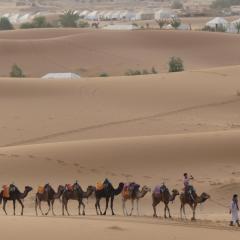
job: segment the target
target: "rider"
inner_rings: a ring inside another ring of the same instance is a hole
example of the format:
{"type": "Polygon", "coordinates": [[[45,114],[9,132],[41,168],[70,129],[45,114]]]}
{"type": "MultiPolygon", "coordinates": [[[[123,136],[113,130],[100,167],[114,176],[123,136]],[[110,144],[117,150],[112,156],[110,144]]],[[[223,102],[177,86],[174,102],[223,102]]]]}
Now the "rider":
{"type": "Polygon", "coordinates": [[[231,202],[230,209],[230,213],[232,216],[232,221],[230,222],[230,226],[235,226],[233,225],[237,224],[239,228],[240,226],[238,212],[239,212],[238,199],[238,195],[236,194],[234,194],[231,202]]]}
{"type": "Polygon", "coordinates": [[[188,173],[184,173],[184,180],[183,178],[184,190],[185,194],[189,194],[188,193],[192,196],[192,193],[194,190],[192,185],[190,185],[190,181],[194,179],[192,175],[191,174],[189,178],[188,173]]]}
{"type": "Polygon", "coordinates": [[[161,193],[165,192],[165,191],[167,188],[164,182],[163,181],[160,187],[160,192],[163,192],[161,193]]]}

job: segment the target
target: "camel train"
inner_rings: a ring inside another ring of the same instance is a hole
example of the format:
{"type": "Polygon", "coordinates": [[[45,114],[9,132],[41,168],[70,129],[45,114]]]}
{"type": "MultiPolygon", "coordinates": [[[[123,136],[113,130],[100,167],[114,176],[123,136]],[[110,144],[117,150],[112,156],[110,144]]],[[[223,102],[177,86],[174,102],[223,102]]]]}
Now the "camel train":
{"type": "MultiPolygon", "coordinates": [[[[62,215],[65,215],[65,211],[69,216],[68,205],[69,200],[73,200],[78,201],[78,215],[85,215],[85,205],[83,200],[87,199],[91,196],[95,196],[95,209],[97,215],[106,215],[109,205],[109,200],[110,202],[111,215],[115,215],[113,205],[115,197],[121,193],[122,201],[122,208],[124,216],[132,216],[134,209],[134,203],[136,202],[137,215],[139,215],[139,202],[147,193],[151,192],[151,188],[147,186],[142,187],[134,182],[130,183],[126,183],[120,182],[115,189],[109,180],[105,179],[103,183],[99,182],[94,186],[88,186],[86,191],[84,191],[77,181],[73,184],[59,185],[57,191],[54,190],[52,186],[48,183],[44,186],[39,186],[35,198],[35,208],[36,216],[38,216],[38,208],[42,215],[48,215],[51,209],[52,215],[55,215],[54,208],[54,203],[58,198],[62,204],[62,215]],[[41,206],[42,201],[48,203],[48,210],[44,213],[41,206]],[[100,203],[100,199],[105,199],[106,204],[104,211],[101,210],[100,203]],[[130,213],[127,212],[126,203],[129,199],[131,202],[131,209],[130,213]],[[81,207],[84,209],[81,211],[81,207]]],[[[191,191],[184,191],[181,193],[175,189],[171,191],[163,184],[160,186],[156,186],[152,193],[152,197],[153,217],[158,217],[156,209],[157,205],[162,202],[164,205],[164,218],[172,217],[170,212],[169,203],[172,202],[179,196],[181,205],[180,210],[180,214],[181,218],[186,217],[185,209],[185,205],[189,205],[192,211],[192,220],[195,220],[196,209],[197,205],[206,201],[210,196],[206,193],[202,193],[199,197],[193,188],[191,186],[191,191]]],[[[13,213],[15,216],[16,200],[21,206],[21,215],[23,215],[24,206],[23,201],[33,189],[32,187],[26,185],[24,192],[21,192],[15,185],[11,184],[10,186],[3,185],[3,189],[0,193],[0,204],[3,203],[3,210],[7,216],[6,205],[8,201],[13,201],[13,213]]]]}

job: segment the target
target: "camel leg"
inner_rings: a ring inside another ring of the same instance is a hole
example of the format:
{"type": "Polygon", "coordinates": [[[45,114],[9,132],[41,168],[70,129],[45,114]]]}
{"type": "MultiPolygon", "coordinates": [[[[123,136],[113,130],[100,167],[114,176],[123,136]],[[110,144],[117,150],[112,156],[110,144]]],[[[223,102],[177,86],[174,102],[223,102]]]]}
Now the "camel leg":
{"type": "Polygon", "coordinates": [[[81,215],[80,208],[81,210],[81,200],[79,198],[78,203],[78,215],[81,215]]]}
{"type": "Polygon", "coordinates": [[[54,198],[51,202],[52,215],[55,216],[54,209],[54,198]]]}
{"type": "Polygon", "coordinates": [[[154,214],[153,212],[153,217],[157,217],[156,208],[157,205],[155,205],[157,204],[153,202],[152,204],[153,210],[154,214]]]}
{"type": "Polygon", "coordinates": [[[37,208],[38,206],[38,200],[36,196],[35,201],[35,208],[36,216],[38,216],[37,208]]]}
{"type": "Polygon", "coordinates": [[[41,207],[41,201],[39,201],[39,208],[41,212],[42,215],[44,215],[44,214],[41,207]]]}
{"type": "Polygon", "coordinates": [[[165,203],[164,212],[164,218],[167,218],[166,212],[167,210],[166,204],[165,203]]]}
{"type": "Polygon", "coordinates": [[[170,213],[170,210],[168,204],[166,204],[166,207],[168,211],[169,217],[169,218],[173,218],[172,217],[170,213]]]}
{"type": "Polygon", "coordinates": [[[50,209],[50,201],[49,200],[47,201],[48,207],[48,211],[45,213],[46,217],[49,213],[50,209]]]}
{"type": "Polygon", "coordinates": [[[126,207],[126,199],[123,198],[122,201],[123,215],[126,216],[128,215],[126,207]]]}
{"type": "Polygon", "coordinates": [[[195,215],[195,213],[197,205],[195,203],[194,206],[191,206],[193,212],[193,216],[191,220],[194,221],[196,220],[195,215]]]}
{"type": "Polygon", "coordinates": [[[16,214],[15,212],[16,208],[16,200],[13,200],[13,211],[14,217],[16,214]]]}
{"type": "Polygon", "coordinates": [[[3,209],[6,215],[7,215],[6,208],[6,206],[7,200],[3,199],[3,209]]]}
{"type": "Polygon", "coordinates": [[[98,203],[97,205],[98,200],[96,200],[95,207],[97,216],[98,214],[99,216],[98,207],[98,203]]]}
{"type": "Polygon", "coordinates": [[[17,200],[21,206],[22,210],[21,208],[21,215],[23,215],[23,212],[24,206],[21,200],[22,199],[17,199],[17,200]]]}
{"type": "Polygon", "coordinates": [[[82,216],[83,214],[85,217],[85,205],[82,199],[81,205],[83,206],[82,216]]]}
{"type": "Polygon", "coordinates": [[[111,200],[111,205],[112,215],[115,215],[113,208],[114,195],[113,197],[112,195],[111,200]]]}
{"type": "Polygon", "coordinates": [[[185,219],[186,221],[187,218],[185,209],[185,205],[183,205],[183,211],[185,219]]]}
{"type": "Polygon", "coordinates": [[[131,211],[129,215],[132,216],[132,215],[134,208],[134,199],[131,199],[132,206],[131,211]]]}
{"type": "Polygon", "coordinates": [[[109,197],[107,197],[106,200],[106,205],[105,210],[103,214],[103,215],[107,215],[106,214],[108,207],[109,201],[109,197]]]}
{"type": "Polygon", "coordinates": [[[65,200],[63,198],[62,200],[62,215],[64,216],[65,215],[64,210],[64,204],[65,200]]]}
{"type": "Polygon", "coordinates": [[[182,219],[183,218],[182,214],[183,208],[183,204],[181,204],[180,211],[180,218],[182,219]]]}
{"type": "Polygon", "coordinates": [[[139,211],[139,199],[137,199],[137,212],[138,216],[140,216],[139,211]]]}
{"type": "Polygon", "coordinates": [[[64,202],[65,209],[69,217],[69,215],[70,215],[68,211],[68,200],[66,200],[65,204],[64,202]]]}

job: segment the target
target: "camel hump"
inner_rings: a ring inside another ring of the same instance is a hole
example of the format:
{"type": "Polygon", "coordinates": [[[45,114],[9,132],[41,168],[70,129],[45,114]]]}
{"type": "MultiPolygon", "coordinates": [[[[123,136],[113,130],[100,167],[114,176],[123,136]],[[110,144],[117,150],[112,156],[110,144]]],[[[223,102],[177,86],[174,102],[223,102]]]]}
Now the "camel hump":
{"type": "Polygon", "coordinates": [[[43,186],[39,186],[37,192],[41,194],[43,194],[45,190],[45,188],[43,186]]]}
{"type": "Polygon", "coordinates": [[[105,185],[101,182],[97,182],[96,185],[96,190],[101,191],[99,190],[103,190],[104,186],[105,185]]]}
{"type": "Polygon", "coordinates": [[[4,185],[3,188],[3,197],[8,198],[10,197],[9,187],[6,185],[4,185]]]}

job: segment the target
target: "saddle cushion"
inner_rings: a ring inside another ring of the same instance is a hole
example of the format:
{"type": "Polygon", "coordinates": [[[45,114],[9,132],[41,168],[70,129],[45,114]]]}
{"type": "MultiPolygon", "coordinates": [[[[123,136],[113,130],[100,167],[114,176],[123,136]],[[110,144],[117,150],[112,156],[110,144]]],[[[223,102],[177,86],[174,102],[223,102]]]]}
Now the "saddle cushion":
{"type": "Polygon", "coordinates": [[[73,185],[69,184],[66,184],[66,189],[69,191],[73,191],[73,185]]]}
{"type": "Polygon", "coordinates": [[[155,187],[153,192],[155,193],[153,194],[159,195],[161,191],[161,185],[160,187],[159,185],[155,187]]]}
{"type": "Polygon", "coordinates": [[[5,185],[3,187],[3,197],[8,198],[10,197],[9,191],[9,187],[5,185]]]}
{"type": "Polygon", "coordinates": [[[38,189],[38,191],[37,192],[41,194],[43,194],[45,190],[43,186],[39,186],[38,189]]]}
{"type": "Polygon", "coordinates": [[[103,190],[104,186],[104,184],[100,182],[97,182],[96,185],[96,190],[99,190],[97,191],[102,190],[103,190]]]}

